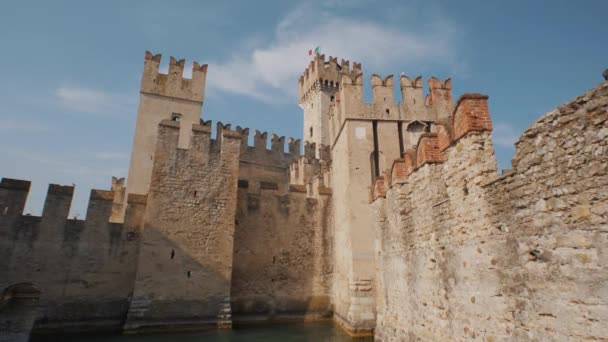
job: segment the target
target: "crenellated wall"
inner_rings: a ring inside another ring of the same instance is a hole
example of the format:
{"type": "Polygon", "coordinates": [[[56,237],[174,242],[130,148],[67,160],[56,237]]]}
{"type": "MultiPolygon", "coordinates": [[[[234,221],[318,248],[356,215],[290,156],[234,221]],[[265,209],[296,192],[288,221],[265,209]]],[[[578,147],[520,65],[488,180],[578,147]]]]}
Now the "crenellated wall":
{"type": "Polygon", "coordinates": [[[296,187],[287,192],[276,189],[263,187],[252,193],[253,189],[239,188],[234,243],[234,257],[232,279],[232,308],[235,322],[291,320],[331,317],[332,310],[331,293],[332,260],[331,197],[329,193],[319,194],[314,197],[308,197],[306,192],[296,187]]]}
{"type": "Polygon", "coordinates": [[[284,153],[284,138],[272,134],[271,149],[267,150],[267,134],[255,130],[254,147],[247,146],[248,129],[236,128],[242,135],[239,169],[231,296],[234,321],[240,323],[271,321],[316,319],[331,317],[332,310],[331,293],[332,267],[332,225],[331,192],[327,175],[329,160],[328,148],[321,146],[319,153],[325,160],[315,159],[316,147],[314,143],[305,142],[304,156],[300,156],[300,140],[289,139],[289,153],[284,153]]]}
{"type": "Polygon", "coordinates": [[[422,340],[608,340],[606,294],[608,290],[608,191],[608,86],[606,82],[537,120],[519,139],[512,170],[498,175],[491,136],[492,127],[486,94],[464,94],[453,104],[450,80],[428,79],[428,95],[423,99],[422,78],[399,77],[402,103],[394,102],[394,76],[371,75],[372,103],[364,102],[362,65],[317,55],[299,80],[299,103],[305,112],[303,141],[287,138],[275,134],[253,130],[253,146],[248,145],[250,129],[217,122],[217,135],[212,139],[211,121],[200,120],[207,67],[194,62],[192,80],[182,77],[185,60],[170,59],[168,75],[159,73],[160,56],[146,52],[129,179],[113,178],[110,191],[91,190],[86,220],[68,219],[74,187],[50,184],[41,217],[22,215],[31,183],[8,178],[0,181],[0,327],[16,338],[25,338],[32,327],[38,331],[109,329],[130,332],[209,327],[228,328],[234,323],[332,318],[353,335],[371,335],[381,341],[422,340]]]}
{"type": "MultiPolygon", "coordinates": [[[[146,51],[140,89],[139,103],[127,184],[127,193],[148,194],[157,138],[157,128],[160,121],[170,119],[180,121],[183,126],[189,126],[199,124],[204,98],[204,93],[207,70],[207,64],[200,65],[194,61],[192,72],[192,79],[183,78],[184,58],[178,61],[174,57],[170,57],[168,74],[159,73],[161,54],[154,55],[146,51]]],[[[186,148],[189,142],[188,128],[180,137],[179,144],[180,148],[186,148]]]]}
{"type": "Polygon", "coordinates": [[[329,117],[327,114],[332,103],[339,88],[340,80],[343,74],[352,75],[356,75],[361,72],[361,63],[353,63],[353,70],[350,69],[350,62],[342,59],[339,65],[336,58],[330,56],[328,61],[325,61],[325,55],[316,55],[299,79],[299,93],[298,102],[303,111],[303,132],[302,139],[311,143],[328,146],[331,144],[331,138],[329,130],[329,117]]]}
{"type": "Polygon", "coordinates": [[[184,328],[193,326],[216,325],[222,327],[231,325],[230,298],[233,240],[235,225],[236,195],[241,135],[224,127],[218,131],[218,139],[211,139],[211,125],[191,125],[189,146],[185,149],[179,147],[180,123],[172,120],[163,120],[158,127],[158,141],[144,221],[141,246],[133,296],[125,325],[126,330],[136,331],[171,326],[184,328]]]}
{"type": "Polygon", "coordinates": [[[277,188],[284,193],[288,190],[290,163],[300,157],[300,141],[289,137],[288,144],[288,152],[285,152],[285,137],[271,134],[270,149],[267,149],[268,141],[268,133],[254,130],[254,146],[248,146],[249,128],[242,128],[237,126],[236,130],[241,133],[241,137],[242,141],[241,145],[239,167],[239,180],[242,187],[246,186],[250,191],[255,192],[259,191],[262,183],[267,187],[277,188]]]}
{"type": "Polygon", "coordinates": [[[400,78],[400,88],[402,96],[402,103],[394,102],[394,81],[392,75],[382,78],[375,74],[371,76],[371,84],[373,99],[373,103],[365,103],[363,95],[363,74],[359,72],[358,74],[345,74],[341,75],[339,86],[328,109],[329,116],[328,127],[330,144],[334,144],[341,134],[345,121],[350,120],[370,120],[396,122],[403,122],[404,127],[416,121],[428,123],[446,120],[454,110],[451,91],[451,80],[440,81],[432,76],[428,81],[428,95],[423,99],[422,78],[417,76],[413,81],[403,74],[400,78]]]}
{"type": "Polygon", "coordinates": [[[503,176],[498,176],[490,133],[491,124],[487,106],[487,96],[466,93],[457,103],[450,125],[439,127],[437,135],[423,135],[417,148],[394,162],[389,180],[379,179],[374,186],[377,305],[376,339],[381,341],[482,339],[487,341],[570,340],[602,340],[608,338],[608,314],[605,303],[607,285],[608,197],[605,190],[608,185],[608,159],[606,154],[608,133],[608,82],[542,116],[519,138],[512,171],[503,176]]]}
{"type": "Polygon", "coordinates": [[[21,215],[30,187],[30,182],[3,178],[0,184],[0,206],[2,210],[0,217],[0,249],[2,253],[0,261],[0,290],[16,284],[28,283],[40,290],[40,309],[36,317],[38,330],[64,331],[74,329],[118,329],[126,313],[133,285],[141,222],[140,212],[145,205],[145,199],[129,195],[125,224],[109,223],[114,195],[113,191],[91,190],[86,220],[67,219],[74,187],[50,184],[41,217],[21,215]]]}
{"type": "Polygon", "coordinates": [[[376,178],[389,178],[393,160],[401,158],[406,149],[415,148],[423,135],[436,134],[439,122],[447,120],[454,109],[451,94],[451,80],[442,81],[432,78],[428,80],[429,94],[423,98],[421,77],[412,80],[403,75],[400,80],[403,103],[396,103],[394,97],[394,79],[392,74],[384,78],[372,74],[371,81],[373,103],[365,103],[363,93],[363,75],[361,65],[356,63],[351,71],[348,60],[338,65],[336,58],[317,55],[299,79],[299,102],[304,112],[304,156],[291,165],[291,178],[293,184],[307,184],[315,180],[331,187],[335,227],[334,238],[334,270],[333,293],[335,319],[354,335],[370,335],[375,325],[375,309],[374,264],[372,218],[370,204],[370,187],[376,178]]]}

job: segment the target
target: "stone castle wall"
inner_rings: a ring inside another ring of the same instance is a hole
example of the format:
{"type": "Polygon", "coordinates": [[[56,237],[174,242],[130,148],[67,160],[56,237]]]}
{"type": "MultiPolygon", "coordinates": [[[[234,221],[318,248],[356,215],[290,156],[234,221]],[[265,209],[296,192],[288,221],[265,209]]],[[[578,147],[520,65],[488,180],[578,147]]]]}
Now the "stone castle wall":
{"type": "Polygon", "coordinates": [[[129,196],[125,224],[108,223],[112,208],[113,191],[92,190],[88,207],[86,220],[67,219],[74,187],[50,184],[41,218],[22,214],[31,182],[3,178],[0,187],[0,206],[2,210],[0,217],[0,275],[0,288],[4,289],[17,284],[30,284],[40,290],[40,310],[36,318],[38,329],[67,330],[74,328],[94,328],[98,326],[119,326],[127,311],[130,296],[133,286],[139,241],[139,230],[141,223],[141,214],[145,201],[138,196],[129,196]]]}
{"type": "MultiPolygon", "coordinates": [[[[270,149],[266,149],[266,135],[256,131],[254,146],[247,146],[247,131],[218,124],[217,139],[211,139],[211,123],[191,126],[190,142],[185,149],[179,146],[183,132],[182,122],[167,119],[158,126],[158,140],[149,196],[129,194],[124,223],[113,223],[123,221],[124,179],[113,179],[112,191],[93,190],[86,221],[67,219],[74,187],[50,185],[43,217],[21,216],[29,188],[29,181],[3,179],[0,189],[2,247],[2,288],[22,283],[32,284],[41,290],[40,312],[35,317],[37,331],[108,329],[124,328],[129,331],[188,325],[231,325],[231,306],[235,308],[239,321],[297,319],[328,317],[331,313],[331,212],[330,193],[308,195],[305,187],[290,187],[290,163],[300,156],[299,140],[289,139],[289,153],[284,153],[284,138],[273,135],[270,149]],[[270,246],[284,246],[280,250],[270,246]]],[[[309,160],[318,167],[319,161],[309,160]]]]}
{"type": "Polygon", "coordinates": [[[423,97],[421,76],[413,80],[403,75],[398,79],[403,101],[397,104],[394,98],[394,77],[390,75],[384,78],[377,75],[371,75],[372,103],[366,103],[364,98],[362,65],[356,63],[351,71],[348,60],[337,65],[337,59],[332,57],[326,63],[323,54],[315,57],[300,79],[300,103],[304,110],[305,122],[307,117],[322,118],[327,134],[332,163],[330,175],[333,196],[334,228],[334,279],[333,284],[334,318],[352,335],[371,335],[376,324],[376,287],[374,257],[372,208],[369,203],[369,186],[378,177],[387,177],[394,160],[400,157],[404,150],[415,146],[424,133],[436,133],[438,123],[446,120],[454,109],[452,100],[450,80],[440,81],[432,76],[428,81],[429,95],[423,97]],[[328,105],[318,99],[325,99],[325,92],[331,93],[328,105]]]}
{"type": "Polygon", "coordinates": [[[385,199],[380,184],[376,184],[377,198],[373,204],[376,221],[377,317],[376,338],[383,341],[412,340],[447,340],[480,338],[487,341],[512,340],[600,340],[608,338],[606,302],[607,280],[606,258],[608,215],[608,196],[605,191],[608,181],[607,139],[608,135],[608,82],[541,117],[518,140],[512,173],[498,177],[490,134],[491,125],[483,97],[476,96],[463,100],[456,112],[452,129],[442,130],[430,148],[418,154],[418,163],[409,156],[404,160],[396,161],[385,199]]]}
{"type": "Polygon", "coordinates": [[[234,265],[232,277],[232,308],[235,321],[280,320],[331,317],[332,308],[331,303],[332,249],[331,212],[330,196],[323,195],[310,199],[305,192],[294,190],[287,193],[274,189],[260,189],[257,193],[241,187],[238,192],[238,199],[234,248],[234,265]]]}
{"type": "Polygon", "coordinates": [[[232,267],[232,253],[235,222],[236,198],[240,136],[236,131],[219,130],[217,141],[210,138],[211,127],[207,125],[192,125],[190,143],[187,149],[177,148],[180,132],[180,122],[165,120],[159,125],[158,140],[146,210],[133,297],[125,326],[127,330],[147,329],[162,326],[221,324],[230,323],[230,290],[232,267]]]}
{"type": "Polygon", "coordinates": [[[42,217],[22,216],[30,184],[26,181],[3,179],[0,183],[0,289],[7,289],[0,299],[0,326],[18,335],[34,323],[37,330],[92,329],[124,329],[130,332],[151,329],[191,328],[210,325],[225,327],[238,323],[332,317],[353,334],[374,334],[378,340],[447,340],[481,338],[488,340],[556,340],[608,339],[606,302],[607,188],[608,82],[540,118],[520,137],[512,171],[501,177],[496,171],[487,96],[468,93],[453,105],[450,80],[428,79],[429,94],[423,99],[421,78],[399,78],[403,103],[394,103],[393,77],[371,76],[373,103],[364,103],[361,65],[317,56],[300,79],[299,95],[306,117],[314,132],[304,144],[304,156],[300,156],[300,140],[290,139],[285,153],[285,137],[254,131],[254,146],[248,146],[249,129],[218,123],[216,139],[211,139],[211,123],[200,121],[207,67],[194,63],[192,80],[182,78],[184,61],[171,58],[168,75],[158,74],[159,55],[146,54],[132,161],[127,189],[123,179],[113,179],[111,191],[92,190],[86,220],[67,219],[74,187],[50,185],[42,217]],[[18,311],[20,319],[9,321],[9,313],[18,311]]]}

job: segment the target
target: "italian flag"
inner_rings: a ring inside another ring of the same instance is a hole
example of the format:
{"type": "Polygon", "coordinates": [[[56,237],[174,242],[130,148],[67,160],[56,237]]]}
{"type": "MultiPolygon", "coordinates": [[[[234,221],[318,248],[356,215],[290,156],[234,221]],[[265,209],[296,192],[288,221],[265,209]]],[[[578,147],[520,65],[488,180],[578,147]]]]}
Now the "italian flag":
{"type": "MultiPolygon", "coordinates": [[[[320,48],[317,46],[314,50],[314,55],[316,55],[320,54],[320,48]]],[[[313,55],[313,51],[312,49],[308,51],[309,56],[312,56],[313,55]]]]}

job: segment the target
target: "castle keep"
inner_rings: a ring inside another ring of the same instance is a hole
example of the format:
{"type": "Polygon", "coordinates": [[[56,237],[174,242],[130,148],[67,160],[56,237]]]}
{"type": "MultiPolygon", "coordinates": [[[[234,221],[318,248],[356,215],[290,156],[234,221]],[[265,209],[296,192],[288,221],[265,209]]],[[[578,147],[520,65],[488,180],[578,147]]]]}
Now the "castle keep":
{"type": "Polygon", "coordinates": [[[3,178],[0,184],[0,317],[1,341],[26,341],[31,329],[41,332],[107,329],[129,332],[208,327],[229,328],[235,323],[332,318],[353,335],[372,335],[381,341],[422,340],[608,340],[608,81],[539,118],[518,140],[512,169],[498,174],[491,137],[492,127],[486,94],[468,93],[453,101],[450,80],[428,79],[428,93],[424,97],[422,78],[371,75],[372,103],[364,102],[362,64],[316,55],[298,81],[298,101],[303,110],[303,141],[281,136],[217,122],[213,135],[211,122],[201,119],[207,67],[194,62],[191,80],[183,77],[185,62],[171,57],[168,74],[159,73],[160,56],[146,52],[128,179],[113,179],[110,191],[92,189],[85,221],[68,218],[74,187],[50,184],[41,217],[21,215],[31,185],[28,181],[3,178]],[[401,102],[394,100],[395,82],[400,86],[401,102]],[[253,147],[248,144],[249,134],[253,134],[253,147]]]}

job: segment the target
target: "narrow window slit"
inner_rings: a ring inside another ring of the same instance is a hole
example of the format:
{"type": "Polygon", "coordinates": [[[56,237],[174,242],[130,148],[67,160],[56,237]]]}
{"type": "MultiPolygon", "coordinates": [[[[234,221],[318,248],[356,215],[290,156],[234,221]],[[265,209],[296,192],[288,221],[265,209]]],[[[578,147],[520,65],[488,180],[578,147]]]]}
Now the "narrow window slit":
{"type": "Polygon", "coordinates": [[[380,176],[379,159],[379,152],[378,131],[378,124],[377,120],[373,120],[375,121],[372,121],[373,135],[374,149],[373,153],[374,171],[374,178],[371,182],[375,181],[375,177],[376,177],[380,176]]]}
{"type": "Polygon", "coordinates": [[[404,149],[403,130],[403,122],[399,121],[398,124],[398,133],[399,143],[400,157],[403,158],[404,158],[405,148],[404,149]]]}

